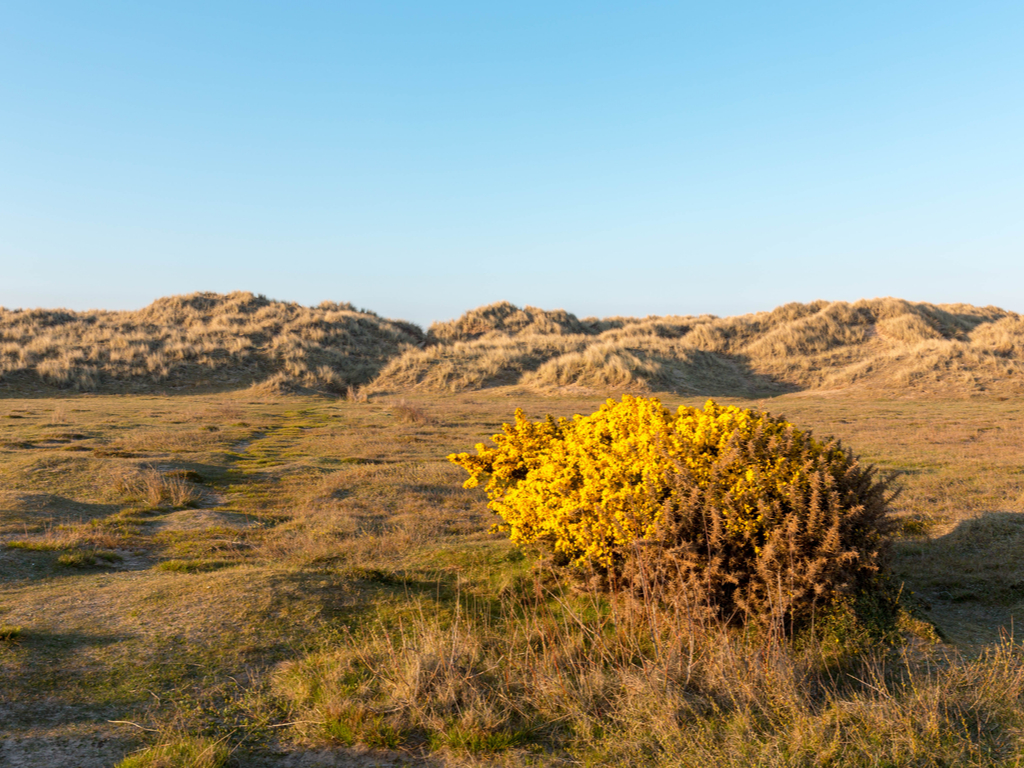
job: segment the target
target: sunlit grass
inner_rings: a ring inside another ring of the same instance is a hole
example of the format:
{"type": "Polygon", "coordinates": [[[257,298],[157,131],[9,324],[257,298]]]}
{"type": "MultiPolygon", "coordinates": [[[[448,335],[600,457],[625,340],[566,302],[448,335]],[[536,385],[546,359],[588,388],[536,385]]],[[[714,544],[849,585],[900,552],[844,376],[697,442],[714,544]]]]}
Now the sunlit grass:
{"type": "MultiPolygon", "coordinates": [[[[610,391],[547,399],[518,388],[462,395],[373,396],[348,400],[267,397],[249,392],[197,395],[5,400],[0,417],[0,624],[13,630],[0,647],[0,683],[9,697],[7,729],[17,736],[42,727],[41,712],[59,702],[68,719],[45,724],[55,743],[72,738],[75,718],[103,709],[97,731],[160,746],[163,733],[220,743],[242,764],[267,758],[270,743],[291,753],[321,749],[393,749],[459,764],[813,765],[821,754],[837,765],[990,765],[1010,762],[1021,746],[1020,650],[1002,632],[1020,609],[1024,567],[1019,557],[1024,405],[997,398],[904,400],[807,395],[728,403],[763,406],[820,436],[836,435],[871,462],[903,472],[894,563],[907,609],[906,645],[761,643],[727,628],[656,619],[551,574],[535,558],[487,531],[493,521],[482,493],[461,488],[463,474],[443,457],[487,439],[519,404],[530,418],[592,412],[610,391]],[[177,480],[195,490],[199,504],[177,504],[163,489],[177,480]],[[89,436],[69,443],[45,443],[56,417],[63,433],[89,436]],[[933,642],[929,621],[954,645],[933,642]],[[76,441],[107,450],[65,451],[76,441]]],[[[703,399],[667,394],[665,405],[703,405],[703,399]]]]}

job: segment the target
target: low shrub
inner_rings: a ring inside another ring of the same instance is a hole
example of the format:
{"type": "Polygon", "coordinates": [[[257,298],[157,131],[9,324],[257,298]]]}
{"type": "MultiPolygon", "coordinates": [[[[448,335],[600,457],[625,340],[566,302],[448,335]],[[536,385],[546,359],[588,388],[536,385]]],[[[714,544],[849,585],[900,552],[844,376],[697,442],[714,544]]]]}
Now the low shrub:
{"type": "Polygon", "coordinates": [[[515,421],[493,437],[494,448],[477,445],[477,454],[451,454],[449,460],[470,472],[465,487],[475,487],[484,477],[491,507],[504,521],[495,526],[520,544],[535,544],[555,555],[556,561],[580,571],[597,573],[609,584],[624,584],[667,599],[692,598],[694,605],[727,619],[803,621],[839,599],[877,588],[885,561],[891,497],[889,482],[835,441],[823,442],[781,418],[762,412],[707,403],[703,410],[682,406],[673,415],[656,399],[625,395],[620,402],[609,400],[593,415],[531,422],[517,409],[515,421]]]}

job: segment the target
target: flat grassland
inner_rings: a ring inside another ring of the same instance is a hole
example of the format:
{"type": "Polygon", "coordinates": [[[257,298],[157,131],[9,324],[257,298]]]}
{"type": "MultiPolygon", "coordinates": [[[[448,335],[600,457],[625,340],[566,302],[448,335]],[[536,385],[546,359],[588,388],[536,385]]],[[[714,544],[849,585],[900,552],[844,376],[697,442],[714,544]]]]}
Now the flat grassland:
{"type": "MultiPolygon", "coordinates": [[[[301,765],[1020,765],[1024,746],[1024,658],[1012,632],[1024,605],[1024,400],[993,395],[893,399],[878,391],[807,391],[729,403],[763,408],[852,447],[864,460],[901,473],[894,569],[909,611],[903,644],[875,647],[835,630],[832,644],[753,640],[738,631],[661,616],[565,581],[488,529],[493,521],[481,489],[463,490],[464,473],[444,458],[485,440],[521,406],[531,418],[592,412],[604,398],[584,392],[545,397],[518,385],[476,391],[387,393],[342,399],[242,390],[188,394],[60,394],[0,399],[0,763],[13,766],[301,765]]],[[[704,401],[664,394],[666,406],[704,401]]]]}

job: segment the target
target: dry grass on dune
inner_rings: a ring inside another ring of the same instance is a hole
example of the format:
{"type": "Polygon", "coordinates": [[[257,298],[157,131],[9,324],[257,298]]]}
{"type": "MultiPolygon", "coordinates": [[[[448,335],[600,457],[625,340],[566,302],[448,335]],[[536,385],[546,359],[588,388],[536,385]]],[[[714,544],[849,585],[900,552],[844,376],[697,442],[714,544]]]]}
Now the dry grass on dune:
{"type": "Polygon", "coordinates": [[[563,310],[547,311],[528,306],[521,309],[508,302],[499,302],[468,311],[457,319],[447,322],[434,322],[429,329],[431,337],[443,342],[471,341],[496,331],[511,334],[569,334],[592,333],[597,329],[595,325],[580,321],[573,315],[563,310]]]}
{"type": "Polygon", "coordinates": [[[520,383],[540,390],[564,387],[583,387],[594,390],[651,390],[696,393],[727,393],[734,396],[763,396],[782,393],[786,388],[746,370],[728,357],[685,345],[681,342],[654,338],[634,340],[627,344],[611,342],[591,344],[581,351],[562,355],[546,362],[535,371],[524,376],[520,383]]]}
{"type": "Polygon", "coordinates": [[[267,395],[299,387],[359,397],[413,390],[455,392],[518,384],[540,392],[568,390],[662,391],[717,397],[765,397],[788,391],[855,387],[964,395],[983,391],[1017,393],[1024,381],[1024,317],[992,307],[914,303],[892,298],[844,302],[790,303],[768,312],[721,318],[712,315],[588,318],[502,302],[472,310],[452,321],[433,324],[427,333],[408,322],[389,320],[347,304],[326,303],[313,308],[244,293],[202,293],[161,299],[138,312],[70,312],[63,310],[0,310],[0,386],[17,389],[45,385],[83,390],[137,391],[144,388],[200,385],[239,387],[254,384],[267,395]]]}
{"type": "Polygon", "coordinates": [[[399,390],[413,388],[454,392],[515,383],[527,372],[534,370],[550,359],[584,349],[589,341],[588,337],[576,334],[572,335],[527,333],[510,336],[499,332],[492,332],[480,338],[448,344],[436,344],[423,349],[412,349],[388,362],[375,381],[370,385],[370,390],[399,390]]]}
{"type": "Polygon", "coordinates": [[[423,333],[413,324],[388,320],[345,304],[326,302],[315,308],[275,301],[248,293],[240,292],[225,295],[201,293],[163,298],[139,311],[0,310],[0,379],[9,382],[38,380],[57,387],[90,390],[128,385],[243,384],[269,380],[269,387],[302,386],[339,392],[372,379],[385,360],[422,341],[423,333]]]}
{"type": "Polygon", "coordinates": [[[840,388],[852,385],[961,394],[989,390],[1018,391],[1024,378],[1024,318],[997,308],[917,303],[889,298],[849,302],[821,302],[788,304],[771,311],[727,318],[678,316],[579,320],[567,312],[549,312],[502,303],[473,310],[457,320],[430,327],[432,346],[425,350],[413,349],[390,361],[370,387],[385,391],[416,387],[431,390],[457,391],[514,383],[540,390],[579,387],[592,389],[651,390],[738,397],[763,396],[798,389],[840,388]]]}

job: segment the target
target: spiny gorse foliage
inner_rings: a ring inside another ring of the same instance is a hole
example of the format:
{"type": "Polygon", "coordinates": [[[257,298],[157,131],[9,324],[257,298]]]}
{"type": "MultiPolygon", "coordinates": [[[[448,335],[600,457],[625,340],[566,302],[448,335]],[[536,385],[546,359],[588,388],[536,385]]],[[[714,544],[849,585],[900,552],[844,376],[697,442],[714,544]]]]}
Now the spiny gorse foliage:
{"type": "Polygon", "coordinates": [[[429,335],[432,344],[424,349],[411,349],[388,363],[371,387],[385,391],[412,387],[453,391],[515,383],[539,390],[584,388],[599,391],[660,391],[746,397],[770,395],[797,389],[861,387],[898,388],[902,391],[1017,392],[1024,386],[1024,321],[1016,314],[991,307],[913,303],[895,299],[873,299],[854,303],[817,301],[809,304],[788,304],[768,312],[726,318],[682,316],[637,318],[579,319],[564,311],[552,312],[500,303],[474,310],[455,321],[432,325],[429,335]]]}
{"type": "Polygon", "coordinates": [[[140,311],[0,310],[0,378],[7,381],[40,381],[53,385],[84,390],[152,385],[219,384],[263,382],[270,387],[299,386],[339,392],[372,379],[386,361],[423,340],[421,329],[409,323],[388,320],[346,304],[326,302],[315,308],[271,300],[250,293],[238,292],[225,295],[202,293],[162,298],[140,311]]]}
{"type": "Polygon", "coordinates": [[[517,410],[515,421],[493,437],[494,448],[478,445],[476,454],[451,454],[449,460],[470,472],[465,487],[475,487],[484,477],[491,508],[503,519],[497,528],[508,533],[513,542],[538,545],[580,570],[592,569],[640,587],[693,596],[694,604],[724,617],[804,619],[841,598],[865,593],[879,572],[889,526],[887,485],[836,442],[823,443],[781,418],[766,413],[708,403],[703,410],[681,406],[673,415],[656,400],[625,395],[621,401],[609,400],[592,415],[530,422],[517,410]]]}

